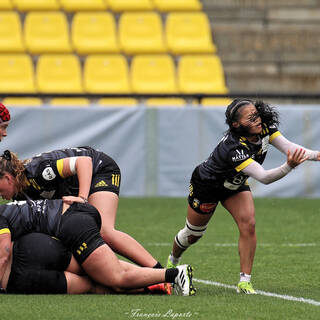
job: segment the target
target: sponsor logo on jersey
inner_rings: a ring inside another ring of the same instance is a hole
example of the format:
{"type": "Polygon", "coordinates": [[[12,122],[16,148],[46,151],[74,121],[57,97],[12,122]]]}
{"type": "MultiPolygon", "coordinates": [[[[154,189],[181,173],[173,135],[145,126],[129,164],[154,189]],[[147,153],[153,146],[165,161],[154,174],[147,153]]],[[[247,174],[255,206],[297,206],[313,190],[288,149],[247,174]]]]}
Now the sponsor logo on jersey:
{"type": "Polygon", "coordinates": [[[200,203],[201,202],[197,199],[194,199],[192,205],[193,208],[195,209],[199,207],[200,203]]]}
{"type": "Polygon", "coordinates": [[[44,169],[42,173],[43,178],[48,181],[53,180],[56,176],[56,175],[51,167],[48,167],[44,169]]]}
{"type": "Polygon", "coordinates": [[[213,210],[217,205],[216,203],[205,203],[200,205],[200,210],[203,212],[207,213],[211,213],[213,210]]]}
{"type": "Polygon", "coordinates": [[[236,155],[232,157],[232,161],[234,162],[246,160],[248,157],[249,159],[249,155],[245,153],[244,154],[244,150],[240,150],[236,149],[236,155]]]}
{"type": "Polygon", "coordinates": [[[105,187],[109,185],[103,180],[102,180],[100,181],[96,184],[95,185],[94,187],[96,188],[101,187],[105,187]]]}

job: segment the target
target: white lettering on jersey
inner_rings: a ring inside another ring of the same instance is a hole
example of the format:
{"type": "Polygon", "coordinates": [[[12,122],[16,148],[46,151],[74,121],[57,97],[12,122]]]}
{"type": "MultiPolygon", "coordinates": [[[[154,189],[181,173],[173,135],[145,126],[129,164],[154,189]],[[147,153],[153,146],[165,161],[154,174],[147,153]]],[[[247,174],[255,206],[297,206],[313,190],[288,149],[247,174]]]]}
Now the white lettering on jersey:
{"type": "Polygon", "coordinates": [[[270,136],[268,134],[266,137],[262,138],[262,154],[266,153],[268,151],[269,141],[270,136]]]}
{"type": "Polygon", "coordinates": [[[237,148],[236,151],[237,152],[235,156],[231,158],[233,159],[232,160],[233,162],[242,161],[250,157],[249,156],[249,155],[244,153],[244,150],[240,150],[240,152],[237,148]]]}
{"type": "Polygon", "coordinates": [[[48,167],[44,169],[42,173],[43,178],[48,181],[53,180],[56,176],[56,175],[51,167],[48,167]]]}

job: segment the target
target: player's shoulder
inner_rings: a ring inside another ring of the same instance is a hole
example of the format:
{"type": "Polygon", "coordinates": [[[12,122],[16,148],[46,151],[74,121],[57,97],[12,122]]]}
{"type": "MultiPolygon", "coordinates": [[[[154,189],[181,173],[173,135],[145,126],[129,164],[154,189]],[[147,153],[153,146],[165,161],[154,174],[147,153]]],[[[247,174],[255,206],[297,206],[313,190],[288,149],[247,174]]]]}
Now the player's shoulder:
{"type": "Polygon", "coordinates": [[[247,139],[244,137],[236,135],[231,133],[227,133],[221,140],[219,144],[222,146],[225,151],[230,151],[238,149],[246,149],[250,150],[247,139]]]}

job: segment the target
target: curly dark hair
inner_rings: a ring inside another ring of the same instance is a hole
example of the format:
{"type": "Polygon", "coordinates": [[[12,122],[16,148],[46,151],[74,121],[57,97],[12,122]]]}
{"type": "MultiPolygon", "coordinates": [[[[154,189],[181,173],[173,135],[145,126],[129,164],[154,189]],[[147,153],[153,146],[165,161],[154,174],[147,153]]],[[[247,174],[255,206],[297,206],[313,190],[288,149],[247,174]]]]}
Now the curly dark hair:
{"type": "Polygon", "coordinates": [[[25,173],[25,169],[24,164],[28,161],[26,160],[22,160],[24,161],[19,160],[16,154],[7,150],[5,150],[3,154],[0,157],[0,178],[2,178],[6,172],[12,175],[15,179],[18,193],[20,192],[27,187],[26,177],[25,173]]]}
{"type": "Polygon", "coordinates": [[[272,107],[266,103],[262,101],[254,101],[249,99],[243,98],[238,98],[233,100],[231,104],[229,104],[227,108],[225,113],[226,119],[226,123],[229,127],[228,131],[239,134],[243,134],[243,128],[235,128],[232,124],[240,119],[240,109],[244,106],[250,104],[254,105],[256,107],[258,115],[261,119],[262,123],[268,126],[279,126],[280,123],[279,118],[279,114],[274,107],[272,107]]]}

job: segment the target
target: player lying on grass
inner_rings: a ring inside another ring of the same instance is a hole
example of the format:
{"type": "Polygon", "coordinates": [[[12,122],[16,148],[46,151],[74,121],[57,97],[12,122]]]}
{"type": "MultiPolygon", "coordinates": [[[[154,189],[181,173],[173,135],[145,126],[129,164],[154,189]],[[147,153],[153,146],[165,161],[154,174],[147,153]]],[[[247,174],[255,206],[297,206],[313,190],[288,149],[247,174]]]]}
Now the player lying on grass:
{"type": "Polygon", "coordinates": [[[62,199],[69,204],[76,202],[88,202],[97,208],[101,215],[102,221],[101,234],[104,240],[112,250],[141,266],[161,268],[161,264],[139,243],[133,238],[127,234],[115,229],[115,224],[119,198],[121,175],[119,167],[113,159],[104,153],[89,147],[80,147],[57,150],[36,155],[31,160],[20,161],[15,154],[5,150],[0,160],[0,194],[4,199],[25,200],[27,196],[32,199],[62,199]]]}
{"type": "Polygon", "coordinates": [[[115,254],[103,240],[100,234],[101,218],[96,208],[87,203],[76,203],[69,205],[60,200],[28,200],[0,205],[0,279],[2,279],[9,258],[11,242],[26,234],[34,232],[44,233],[57,238],[70,250],[77,261],[90,278],[101,285],[112,288],[127,289],[143,288],[151,285],[165,282],[174,283],[176,292],[186,296],[196,294],[192,282],[192,268],[188,265],[167,269],[159,269],[144,267],[140,267],[120,261],[115,254]]]}
{"type": "Polygon", "coordinates": [[[12,247],[7,266],[1,281],[2,292],[14,294],[72,294],[93,293],[98,294],[121,293],[145,293],[170,294],[172,290],[168,291],[163,284],[155,285],[150,288],[144,288],[140,290],[134,290],[118,292],[97,284],[89,279],[85,274],[68,249],[57,239],[42,233],[31,233],[21,237],[15,241],[12,247]]]}
{"type": "Polygon", "coordinates": [[[309,150],[289,141],[278,131],[279,117],[275,109],[262,102],[257,102],[247,99],[235,99],[226,109],[226,122],[229,127],[227,132],[206,161],[196,167],[192,174],[188,202],[187,217],[185,227],[179,231],[174,240],[172,251],[168,258],[167,267],[173,267],[178,265],[182,254],[190,245],[198,241],[203,235],[218,203],[221,202],[236,222],[240,234],[238,246],[240,258],[240,278],[237,291],[249,294],[256,293],[250,281],[256,246],[255,219],[255,211],[253,199],[247,180],[250,176],[266,185],[282,178],[294,168],[308,159],[318,161],[320,160],[320,152],[309,150]],[[269,143],[288,156],[287,160],[279,167],[266,171],[261,165],[266,157],[269,143]]]}

